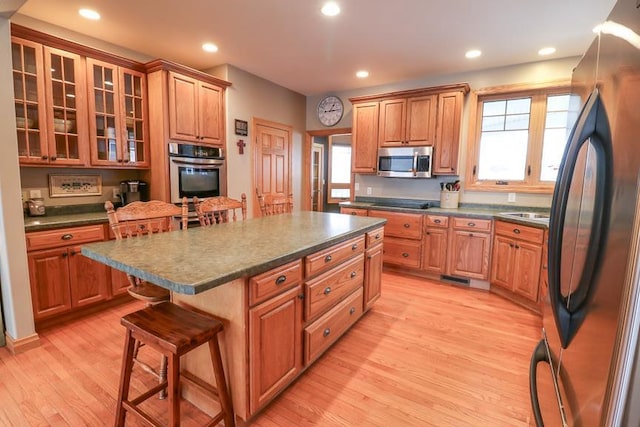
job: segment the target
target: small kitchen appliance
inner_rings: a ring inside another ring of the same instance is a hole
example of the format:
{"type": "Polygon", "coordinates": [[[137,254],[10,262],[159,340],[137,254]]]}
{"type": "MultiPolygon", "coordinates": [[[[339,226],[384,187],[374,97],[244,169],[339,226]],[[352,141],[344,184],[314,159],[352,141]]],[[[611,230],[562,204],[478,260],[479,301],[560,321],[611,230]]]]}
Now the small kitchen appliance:
{"type": "Polygon", "coordinates": [[[135,201],[149,201],[148,193],[148,186],[146,182],[139,180],[128,180],[120,182],[120,195],[123,206],[135,201]]]}
{"type": "Polygon", "coordinates": [[[45,206],[43,198],[32,198],[27,201],[27,204],[30,216],[45,216],[46,212],[45,206]]]}

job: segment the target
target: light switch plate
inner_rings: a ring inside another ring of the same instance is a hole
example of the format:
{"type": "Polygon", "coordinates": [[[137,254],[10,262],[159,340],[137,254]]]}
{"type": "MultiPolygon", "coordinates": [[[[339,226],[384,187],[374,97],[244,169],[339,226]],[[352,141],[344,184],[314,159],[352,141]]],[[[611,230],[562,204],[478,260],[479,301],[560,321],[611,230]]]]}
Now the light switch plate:
{"type": "Polygon", "coordinates": [[[29,190],[29,198],[32,199],[38,198],[42,198],[42,195],[41,190],[37,189],[33,189],[35,190],[29,190]]]}
{"type": "Polygon", "coordinates": [[[372,193],[372,187],[367,187],[366,189],[366,193],[367,195],[371,195],[372,193]]]}
{"type": "Polygon", "coordinates": [[[516,193],[511,192],[509,193],[508,194],[508,202],[516,202],[516,193]]]}

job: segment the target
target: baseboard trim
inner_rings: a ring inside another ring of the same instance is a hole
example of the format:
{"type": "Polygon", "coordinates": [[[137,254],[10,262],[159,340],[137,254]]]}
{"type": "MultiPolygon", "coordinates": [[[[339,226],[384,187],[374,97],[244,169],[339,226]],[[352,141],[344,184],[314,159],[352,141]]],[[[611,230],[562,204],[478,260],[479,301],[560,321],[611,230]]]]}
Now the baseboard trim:
{"type": "Polygon", "coordinates": [[[14,355],[19,354],[40,346],[40,339],[38,334],[36,333],[30,336],[22,338],[16,340],[7,333],[5,332],[6,343],[6,347],[8,351],[14,355]]]}

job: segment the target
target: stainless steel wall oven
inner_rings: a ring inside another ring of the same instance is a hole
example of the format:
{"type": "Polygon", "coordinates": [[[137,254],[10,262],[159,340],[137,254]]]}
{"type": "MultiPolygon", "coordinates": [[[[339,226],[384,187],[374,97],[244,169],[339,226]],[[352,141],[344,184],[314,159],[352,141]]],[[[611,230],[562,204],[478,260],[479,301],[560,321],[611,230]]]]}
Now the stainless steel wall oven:
{"type": "Polygon", "coordinates": [[[181,203],[183,197],[191,198],[195,196],[202,198],[226,195],[226,169],[223,149],[214,147],[188,144],[169,143],[169,167],[171,203],[181,203]]]}

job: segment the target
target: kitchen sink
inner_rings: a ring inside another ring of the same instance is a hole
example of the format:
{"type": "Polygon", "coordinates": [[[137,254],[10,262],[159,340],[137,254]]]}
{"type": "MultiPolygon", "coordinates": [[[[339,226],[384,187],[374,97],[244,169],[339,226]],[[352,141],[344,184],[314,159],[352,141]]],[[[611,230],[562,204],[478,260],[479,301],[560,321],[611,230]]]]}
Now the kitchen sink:
{"type": "Polygon", "coordinates": [[[532,212],[502,212],[501,215],[518,218],[538,220],[549,220],[549,215],[547,214],[532,212]]]}

